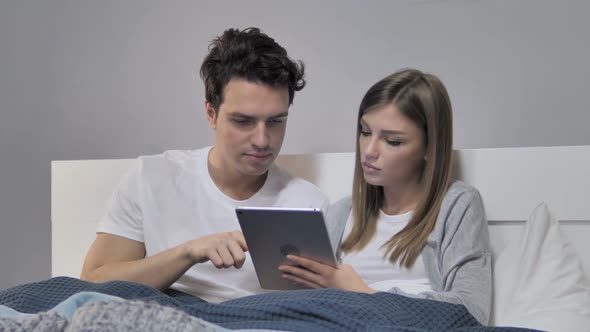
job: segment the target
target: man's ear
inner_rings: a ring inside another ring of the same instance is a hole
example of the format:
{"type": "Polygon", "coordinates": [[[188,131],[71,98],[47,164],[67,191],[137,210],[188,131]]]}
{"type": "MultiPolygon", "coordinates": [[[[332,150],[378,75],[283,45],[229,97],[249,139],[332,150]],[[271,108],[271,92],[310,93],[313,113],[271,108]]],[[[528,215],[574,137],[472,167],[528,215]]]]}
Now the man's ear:
{"type": "Polygon", "coordinates": [[[210,102],[206,101],[205,103],[206,115],[209,125],[212,129],[216,129],[216,123],[218,114],[213,106],[210,102]]]}

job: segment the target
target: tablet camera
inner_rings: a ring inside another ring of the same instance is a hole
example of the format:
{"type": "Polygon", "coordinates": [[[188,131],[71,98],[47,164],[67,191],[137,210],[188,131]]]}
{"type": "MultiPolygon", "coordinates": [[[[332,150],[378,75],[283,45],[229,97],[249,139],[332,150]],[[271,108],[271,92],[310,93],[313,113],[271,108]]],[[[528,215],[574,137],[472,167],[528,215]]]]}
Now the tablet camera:
{"type": "Polygon", "coordinates": [[[296,247],[292,245],[288,244],[281,246],[280,249],[281,254],[286,257],[286,256],[291,254],[294,255],[299,256],[300,254],[300,250],[296,247]]]}

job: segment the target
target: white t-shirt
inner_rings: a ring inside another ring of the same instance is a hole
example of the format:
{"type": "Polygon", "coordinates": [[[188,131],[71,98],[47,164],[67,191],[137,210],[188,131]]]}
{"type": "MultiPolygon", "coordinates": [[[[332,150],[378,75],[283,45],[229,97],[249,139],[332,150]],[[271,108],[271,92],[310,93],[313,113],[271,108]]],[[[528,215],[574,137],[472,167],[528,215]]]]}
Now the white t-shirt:
{"type": "MultiPolygon", "coordinates": [[[[297,207],[327,208],[328,203],[326,196],[314,185],[302,179],[290,175],[273,164],[270,168],[265,184],[257,193],[247,200],[237,201],[227,196],[215,185],[208,172],[207,160],[210,147],[191,151],[170,151],[157,155],[140,157],[137,168],[131,171],[114,193],[107,211],[99,223],[96,231],[117,235],[144,243],[147,257],[179,245],[187,241],[212,234],[240,229],[234,209],[239,206],[297,207]]],[[[170,287],[192,294],[210,302],[218,302],[243,296],[265,292],[259,284],[250,256],[246,252],[246,261],[241,269],[232,268],[218,269],[210,262],[195,265],[170,287]]]]}
{"type": "MultiPolygon", "coordinates": [[[[380,211],[376,233],[369,243],[362,250],[345,254],[342,258],[342,263],[351,265],[369,287],[379,291],[387,291],[394,287],[397,287],[406,293],[415,294],[425,291],[431,290],[430,283],[426,275],[424,265],[420,254],[411,269],[408,269],[397,264],[392,264],[385,255],[385,248],[381,248],[390,238],[401,230],[409,221],[411,217],[411,212],[399,215],[388,215],[380,211]]],[[[348,218],[343,236],[343,240],[347,238],[352,229],[353,223],[353,217],[351,212],[348,218]]]]}

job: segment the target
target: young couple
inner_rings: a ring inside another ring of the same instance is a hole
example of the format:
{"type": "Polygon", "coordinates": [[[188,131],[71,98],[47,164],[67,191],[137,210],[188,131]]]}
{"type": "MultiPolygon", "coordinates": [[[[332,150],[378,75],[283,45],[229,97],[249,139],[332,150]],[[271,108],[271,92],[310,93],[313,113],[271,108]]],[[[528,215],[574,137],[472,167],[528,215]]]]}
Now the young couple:
{"type": "Polygon", "coordinates": [[[191,151],[169,151],[159,155],[143,156],[114,193],[109,207],[97,229],[97,236],[86,257],[81,278],[90,281],[126,280],[146,284],[161,289],[174,288],[213,302],[266,292],[260,287],[234,212],[237,206],[314,207],[327,211],[326,221],[331,235],[337,237],[342,264],[334,268],[302,257],[288,256],[299,266],[278,266],[285,278],[311,288],[331,288],[368,293],[382,291],[461,304],[481,323],[486,324],[490,313],[492,288],[489,237],[482,202],[477,190],[450,178],[452,153],[452,117],[451,104],[445,87],[437,77],[412,69],[401,70],[384,78],[369,88],[360,104],[357,121],[355,171],[351,196],[329,206],[326,198],[316,187],[302,179],[291,176],[273,164],[283,144],[289,109],[296,93],[305,87],[303,63],[291,60],[284,48],[257,28],[243,30],[229,29],[213,40],[200,72],[205,86],[205,114],[214,135],[213,146],[191,151]]]}

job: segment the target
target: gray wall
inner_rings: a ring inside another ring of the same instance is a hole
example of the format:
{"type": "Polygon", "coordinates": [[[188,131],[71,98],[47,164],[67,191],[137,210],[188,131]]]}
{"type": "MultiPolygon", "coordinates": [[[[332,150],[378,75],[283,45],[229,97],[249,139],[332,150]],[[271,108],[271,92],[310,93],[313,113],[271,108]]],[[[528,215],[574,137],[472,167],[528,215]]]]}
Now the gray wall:
{"type": "Polygon", "coordinates": [[[588,41],[590,3],[583,1],[512,0],[484,1],[389,1],[245,1],[65,1],[0,0],[0,288],[50,277],[50,160],[64,159],[123,158],[174,148],[194,148],[211,144],[211,134],[203,119],[203,87],[196,73],[210,39],[228,27],[259,26],[283,44],[293,56],[307,62],[309,84],[295,99],[283,152],[336,152],[353,150],[356,107],[369,84],[403,66],[413,66],[438,74],[448,86],[454,104],[456,148],[571,145],[590,144],[588,87],[590,48],[588,41]]]}

